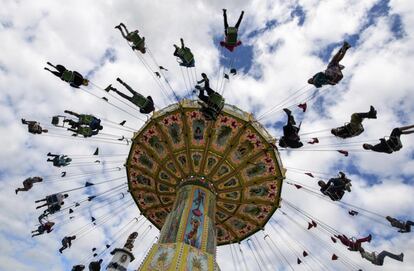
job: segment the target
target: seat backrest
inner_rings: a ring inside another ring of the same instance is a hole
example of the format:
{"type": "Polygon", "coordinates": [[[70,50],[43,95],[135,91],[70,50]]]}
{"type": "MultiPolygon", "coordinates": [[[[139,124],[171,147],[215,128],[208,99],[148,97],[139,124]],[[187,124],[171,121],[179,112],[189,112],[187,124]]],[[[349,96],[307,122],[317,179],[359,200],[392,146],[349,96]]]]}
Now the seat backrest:
{"type": "Polygon", "coordinates": [[[237,28],[233,27],[229,27],[227,28],[226,43],[229,45],[233,46],[237,44],[238,32],[237,28]]]}

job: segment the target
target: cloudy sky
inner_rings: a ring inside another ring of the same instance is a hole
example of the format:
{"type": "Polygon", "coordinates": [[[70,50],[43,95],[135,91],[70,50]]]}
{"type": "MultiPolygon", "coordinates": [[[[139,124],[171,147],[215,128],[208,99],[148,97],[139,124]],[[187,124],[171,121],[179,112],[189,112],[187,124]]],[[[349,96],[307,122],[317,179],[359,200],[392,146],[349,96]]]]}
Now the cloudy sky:
{"type": "Polygon", "coordinates": [[[344,196],[343,201],[368,211],[354,217],[348,215],[349,209],[287,184],[283,186],[281,212],[276,213],[264,232],[257,233],[250,243],[218,248],[218,262],[222,270],[244,270],[243,261],[249,270],[405,270],[414,269],[414,242],[411,234],[399,234],[382,216],[389,215],[403,219],[414,218],[414,161],[414,135],[402,136],[403,150],[390,155],[361,151],[361,142],[373,142],[389,134],[393,127],[414,124],[414,101],[412,76],[414,69],[414,5],[408,0],[353,0],[225,1],[230,24],[235,23],[242,9],[246,12],[240,29],[243,45],[231,55],[217,46],[223,31],[222,13],[223,1],[110,1],[46,1],[1,0],[0,21],[0,140],[0,207],[0,270],[70,270],[72,265],[91,260],[92,250],[95,246],[107,265],[110,259],[109,250],[103,250],[106,244],[122,245],[127,234],[133,230],[144,233],[134,252],[137,259],[130,267],[134,271],[158,233],[145,219],[133,220],[140,215],[126,192],[124,169],[118,170],[128,152],[128,146],[116,139],[121,136],[130,137],[146,118],[134,109],[110,97],[113,106],[99,99],[104,95],[101,89],[119,77],[143,94],[152,96],[159,109],[175,101],[170,88],[156,80],[149,71],[157,63],[169,69],[165,76],[179,97],[187,97],[195,77],[180,69],[172,55],[173,47],[182,37],[195,54],[197,71],[209,74],[214,88],[222,90],[227,102],[259,116],[271,111],[260,119],[275,137],[279,138],[285,117],[280,108],[290,106],[301,125],[304,141],[318,135],[320,144],[293,151],[280,150],[289,181],[316,188],[318,178],[310,178],[302,173],[309,172],[326,179],[342,170],[352,179],[352,192],[344,196]],[[373,241],[364,247],[369,251],[388,250],[395,253],[405,252],[404,264],[387,258],[383,267],[375,267],[354,252],[349,252],[339,243],[334,244],[322,227],[306,231],[307,219],[290,208],[288,202],[327,224],[326,228],[357,237],[373,234],[373,241]],[[34,201],[50,194],[83,186],[86,181],[106,183],[70,192],[65,207],[93,195],[105,193],[89,204],[83,202],[70,220],[68,213],[53,215],[57,227],[51,234],[30,238],[40,211],[35,209],[34,201]],[[305,84],[309,77],[323,68],[345,39],[352,45],[342,63],[345,67],[343,80],[336,87],[328,87],[308,102],[309,110],[304,114],[295,106],[314,92],[305,84]],[[62,114],[67,109],[77,112],[94,113],[107,123],[99,140],[75,139],[63,130],[50,127],[51,116],[62,114]],[[365,132],[359,137],[343,141],[330,136],[329,129],[348,122],[352,112],[366,112],[372,104],[378,111],[378,119],[364,121],[365,132]],[[87,75],[93,83],[86,90],[73,89],[43,69],[47,61],[65,66],[87,75]],[[131,50],[114,27],[123,21],[130,30],[139,29],[150,50],[142,59],[131,50]],[[71,154],[74,158],[73,165],[67,168],[67,178],[59,178],[61,171],[45,161],[47,152],[71,154]],[[31,135],[21,123],[20,118],[39,121],[51,130],[48,135],[31,135]],[[15,194],[14,190],[28,176],[44,176],[46,183],[35,185],[30,192],[15,194]],[[62,236],[77,234],[73,247],[60,255],[58,250],[62,236]],[[238,74],[227,82],[220,79],[231,63],[238,68],[238,74]],[[96,147],[100,148],[102,164],[94,164],[95,158],[90,156],[96,147]],[[305,248],[310,254],[299,267],[296,258],[305,248]],[[126,130],[116,129],[112,123],[126,120],[126,130]],[[98,218],[98,226],[91,228],[89,224],[91,216],[98,218]],[[347,158],[338,153],[337,149],[350,150],[347,158]],[[296,98],[292,95],[300,88],[304,94],[296,98]],[[329,260],[333,252],[340,257],[337,261],[329,260]],[[273,239],[262,239],[267,233],[273,239]]]}

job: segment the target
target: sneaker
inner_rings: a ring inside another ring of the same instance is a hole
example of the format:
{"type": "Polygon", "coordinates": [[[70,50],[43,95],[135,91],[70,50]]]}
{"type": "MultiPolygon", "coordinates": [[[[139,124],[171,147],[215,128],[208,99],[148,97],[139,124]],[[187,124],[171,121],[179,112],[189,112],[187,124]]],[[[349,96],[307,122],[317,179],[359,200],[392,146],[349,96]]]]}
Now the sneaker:
{"type": "Polygon", "coordinates": [[[370,234],[369,233],[368,240],[366,241],[371,242],[372,238],[372,235],[370,234]]]}
{"type": "Polygon", "coordinates": [[[401,261],[403,261],[404,255],[404,253],[401,253],[399,256],[401,261]]]}
{"type": "Polygon", "coordinates": [[[222,9],[222,10],[224,14],[227,10],[226,9],[222,9]]]}
{"type": "Polygon", "coordinates": [[[370,106],[370,111],[368,113],[368,118],[376,119],[377,117],[377,112],[373,106],[370,106]]]}
{"type": "Polygon", "coordinates": [[[15,192],[16,196],[18,194],[18,190],[16,188],[15,192]]]}

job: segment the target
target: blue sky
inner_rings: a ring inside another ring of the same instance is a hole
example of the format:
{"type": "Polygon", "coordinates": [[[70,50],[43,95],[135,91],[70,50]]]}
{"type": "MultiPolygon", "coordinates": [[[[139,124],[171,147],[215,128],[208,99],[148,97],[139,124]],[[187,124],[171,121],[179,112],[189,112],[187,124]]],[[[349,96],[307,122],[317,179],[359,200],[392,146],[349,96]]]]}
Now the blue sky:
{"type": "MultiPolygon", "coordinates": [[[[116,236],[122,226],[139,213],[133,206],[77,242],[61,256],[57,251],[62,237],[89,222],[91,214],[95,217],[112,212],[110,207],[96,208],[115,198],[98,199],[81,213],[76,213],[77,223],[58,222],[55,232],[33,239],[29,237],[30,228],[35,228],[37,216],[33,201],[51,193],[84,185],[86,180],[98,182],[124,175],[124,171],[106,173],[114,164],[90,167],[84,166],[68,168],[69,175],[98,170],[96,176],[38,185],[29,192],[15,195],[14,191],[28,175],[59,175],[61,171],[46,163],[45,153],[90,154],[99,146],[103,154],[128,154],[128,146],[28,135],[19,118],[34,119],[48,125],[51,116],[63,113],[65,109],[93,113],[115,122],[126,120],[129,127],[139,129],[143,122],[104,104],[82,90],[74,90],[42,69],[47,61],[63,64],[88,75],[94,83],[102,87],[112,83],[119,88],[114,78],[122,78],[144,95],[151,95],[160,109],[169,104],[156,81],[113,27],[122,21],[131,29],[139,28],[156,60],[170,71],[164,74],[180,97],[187,95],[188,89],[203,72],[210,73],[214,88],[221,81],[215,76],[232,62],[239,74],[221,85],[227,102],[260,116],[302,87],[310,76],[323,69],[345,39],[353,45],[343,61],[345,78],[337,86],[327,89],[317,98],[309,102],[308,112],[304,113],[295,107],[301,98],[289,102],[298,122],[302,121],[302,133],[326,129],[323,133],[303,137],[304,141],[313,136],[320,137],[320,145],[305,145],[302,151],[280,151],[284,167],[307,169],[333,176],[340,170],[346,172],[353,182],[352,192],[344,196],[345,201],[369,210],[402,218],[413,218],[414,136],[402,136],[404,149],[391,155],[354,151],[361,147],[359,142],[349,146],[340,144],[375,140],[389,134],[393,127],[414,123],[414,99],[412,92],[414,13],[413,5],[404,0],[302,1],[226,1],[230,25],[236,21],[241,11],[246,11],[239,31],[243,44],[231,54],[219,46],[223,31],[221,2],[170,1],[166,3],[118,1],[73,1],[69,3],[48,0],[31,2],[3,0],[0,15],[0,49],[3,53],[0,59],[1,160],[0,171],[0,203],[3,207],[0,219],[0,270],[40,270],[46,264],[53,270],[68,270],[91,254],[91,247],[102,248],[116,236]],[[364,121],[365,132],[361,136],[344,142],[329,136],[329,129],[347,123],[352,113],[366,111],[372,103],[378,109],[378,119],[364,121]],[[195,55],[197,69],[184,72],[185,84],[172,51],[181,36],[195,55]],[[338,148],[350,149],[350,156],[346,158],[334,151],[338,148]],[[183,5],[193,12],[183,16],[183,5]]],[[[413,240],[409,234],[402,235],[386,225],[363,217],[350,217],[344,209],[285,184],[281,196],[340,231],[354,237],[373,233],[374,240],[365,246],[368,251],[388,250],[397,253],[402,251],[406,254],[404,264],[386,259],[383,270],[412,270],[414,266],[413,240]]],[[[341,253],[341,261],[331,262],[323,244],[305,230],[299,228],[277,212],[273,217],[290,234],[283,239],[270,227],[265,228],[277,244],[287,242],[300,253],[300,245],[290,236],[297,236],[317,260],[307,261],[312,270],[324,270],[318,260],[327,265],[329,270],[348,270],[342,261],[346,257],[365,270],[381,270],[338,244],[329,244],[328,251],[335,249],[341,253]]],[[[289,270],[285,261],[275,261],[275,255],[267,251],[259,269],[248,246],[241,243],[249,270],[289,270]]],[[[275,138],[279,137],[286,118],[282,110],[276,110],[261,121],[275,138]]],[[[222,270],[243,270],[234,257],[241,257],[240,252],[232,256],[229,246],[218,248],[218,262],[222,270]]],[[[68,205],[92,194],[107,191],[120,181],[77,191],[67,200],[68,205]]],[[[158,232],[152,229],[134,251],[140,260],[158,232]]],[[[288,170],[287,177],[317,189],[316,180],[288,170]]],[[[286,245],[278,247],[290,263],[295,264],[296,258],[286,245]]],[[[106,125],[104,133],[132,136],[131,132],[117,130],[106,125]]],[[[306,221],[282,204],[282,208],[306,228],[306,221]]],[[[329,243],[329,237],[319,228],[311,232],[329,243]]],[[[144,59],[153,68],[156,64],[148,53],[144,59]]],[[[267,247],[261,231],[257,236],[261,246],[267,247]]],[[[118,105],[134,115],[139,114],[123,104],[118,105]]],[[[103,95],[99,89],[89,89],[99,97],[103,95]]],[[[120,161],[122,157],[105,158],[106,161],[120,161]]],[[[130,270],[135,270],[140,263],[134,261],[130,270]]],[[[172,98],[169,87],[164,85],[164,90],[172,98]]],[[[110,256],[107,252],[103,258],[106,265],[110,256]]],[[[298,271],[307,267],[293,265],[298,271]]],[[[148,227],[146,221],[139,231],[148,227]]]]}

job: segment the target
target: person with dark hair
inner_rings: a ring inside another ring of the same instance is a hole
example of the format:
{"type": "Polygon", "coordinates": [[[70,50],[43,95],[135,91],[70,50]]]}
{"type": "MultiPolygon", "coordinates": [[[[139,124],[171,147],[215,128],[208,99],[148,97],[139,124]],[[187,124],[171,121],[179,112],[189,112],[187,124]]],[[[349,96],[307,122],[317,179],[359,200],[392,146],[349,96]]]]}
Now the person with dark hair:
{"type": "Polygon", "coordinates": [[[100,271],[101,269],[101,265],[103,261],[101,258],[99,261],[93,261],[89,264],[88,268],[89,266],[89,271],[100,271]]]}
{"type": "Polygon", "coordinates": [[[299,132],[300,130],[300,124],[299,127],[295,126],[296,124],[294,117],[289,109],[285,108],[283,110],[286,114],[288,118],[287,120],[287,124],[283,127],[283,135],[279,140],[279,146],[285,148],[289,147],[290,148],[299,148],[303,146],[303,144],[300,140],[299,132]]]}
{"type": "Polygon", "coordinates": [[[38,203],[43,201],[47,202],[44,204],[36,207],[36,209],[37,209],[48,206],[57,205],[61,205],[64,203],[64,199],[68,197],[68,194],[57,193],[55,194],[49,195],[47,196],[43,199],[35,201],[35,203],[38,203]]]}
{"type": "Polygon", "coordinates": [[[129,32],[125,25],[121,23],[117,26],[114,27],[119,30],[124,38],[130,43],[132,44],[131,48],[134,50],[137,50],[144,54],[146,53],[145,42],[145,37],[140,37],[138,29],[134,31],[130,32],[129,32]]]}
{"type": "Polygon", "coordinates": [[[414,125],[410,125],[410,126],[401,127],[397,128],[394,128],[391,133],[388,140],[384,138],[380,139],[380,143],[379,143],[375,145],[367,144],[368,143],[363,144],[363,148],[366,150],[371,150],[375,152],[379,152],[391,154],[392,153],[400,150],[403,146],[401,141],[400,136],[404,134],[410,134],[414,133],[414,125]]]}
{"type": "Polygon", "coordinates": [[[46,63],[57,70],[53,71],[46,67],[44,69],[50,72],[61,79],[62,80],[69,83],[70,85],[71,86],[75,88],[79,88],[81,85],[86,86],[89,84],[89,80],[83,77],[79,72],[67,70],[64,66],[59,64],[55,66],[49,62],[46,63]]]}
{"type": "Polygon", "coordinates": [[[54,167],[64,167],[68,165],[69,165],[72,160],[72,159],[65,155],[63,155],[53,154],[49,152],[47,155],[49,157],[54,157],[52,158],[48,158],[47,161],[48,162],[52,162],[54,167]]]}
{"type": "Polygon", "coordinates": [[[238,40],[238,30],[244,14],[244,11],[242,11],[236,24],[234,27],[229,27],[227,19],[227,16],[226,9],[223,9],[224,29],[225,35],[225,39],[219,43],[223,47],[224,47],[230,51],[233,52],[236,47],[242,44],[240,40],[238,40]]]}
{"type": "Polygon", "coordinates": [[[202,80],[196,82],[199,84],[204,83],[204,86],[196,85],[195,88],[199,90],[198,98],[204,103],[201,103],[202,107],[201,111],[205,117],[209,120],[215,120],[220,113],[224,106],[224,98],[217,92],[211,89],[209,79],[205,73],[201,73],[202,80]],[[207,95],[204,93],[207,92],[207,95]]]}
{"type": "Polygon", "coordinates": [[[78,118],[77,122],[73,120],[69,119],[65,119],[64,122],[67,122],[72,128],[76,128],[83,125],[89,126],[92,130],[101,130],[104,128],[99,124],[101,124],[101,120],[94,116],[90,114],[79,114],[72,111],[67,110],[63,111],[68,114],[72,115],[78,118]]]}
{"type": "Polygon", "coordinates": [[[411,226],[414,226],[414,222],[409,220],[405,221],[401,221],[397,219],[387,216],[386,219],[390,222],[391,226],[399,229],[399,231],[397,232],[404,233],[411,232],[411,226]]]}
{"type": "Polygon", "coordinates": [[[193,53],[192,53],[190,48],[186,47],[184,43],[184,41],[181,37],[180,41],[181,43],[181,47],[178,47],[178,46],[174,44],[175,50],[173,54],[175,56],[179,58],[181,62],[179,62],[179,65],[182,66],[189,68],[195,66],[195,62],[193,53]]]}
{"type": "Polygon", "coordinates": [[[144,114],[148,114],[155,110],[154,103],[152,97],[150,96],[145,97],[134,90],[128,85],[119,78],[115,79],[124,86],[132,95],[132,97],[126,95],[110,85],[105,89],[107,92],[111,91],[111,90],[115,92],[120,96],[129,101],[135,105],[140,108],[139,111],[144,114]]]}
{"type": "Polygon", "coordinates": [[[337,201],[341,200],[346,191],[351,192],[351,180],[347,178],[345,174],[343,172],[339,172],[339,176],[340,177],[332,178],[326,184],[324,181],[320,180],[317,184],[321,187],[320,190],[323,194],[330,197],[332,201],[337,201]]]}
{"type": "Polygon", "coordinates": [[[350,44],[345,41],[339,51],[337,52],[328,65],[327,69],[323,72],[316,73],[310,80],[309,78],[308,83],[314,85],[317,89],[325,85],[335,85],[342,80],[343,76],[342,71],[345,67],[339,63],[345,55],[347,50],[351,47],[350,44]]]}
{"type": "Polygon", "coordinates": [[[62,239],[61,244],[62,242],[62,246],[59,250],[60,253],[64,252],[62,251],[64,250],[71,247],[72,243],[72,241],[76,239],[76,235],[72,236],[66,236],[62,239]]]}
{"type": "Polygon", "coordinates": [[[16,195],[19,191],[26,191],[30,190],[33,186],[34,183],[42,182],[43,180],[43,178],[38,176],[34,177],[30,177],[24,180],[23,183],[23,188],[17,188],[15,191],[16,195]]]}
{"type": "Polygon", "coordinates": [[[39,122],[33,121],[26,121],[25,119],[21,119],[23,125],[28,125],[28,132],[34,134],[38,134],[47,133],[48,131],[47,129],[43,129],[40,124],[39,122]]]}
{"type": "Polygon", "coordinates": [[[364,238],[356,239],[352,238],[348,238],[346,235],[342,234],[343,235],[335,235],[335,237],[339,239],[343,245],[347,246],[349,251],[357,251],[361,249],[361,244],[364,242],[370,242],[372,238],[371,234],[364,238]]]}
{"type": "Polygon", "coordinates": [[[51,228],[56,224],[53,222],[47,221],[46,223],[42,223],[38,226],[37,230],[32,231],[32,237],[41,235],[45,233],[49,233],[54,230],[51,228]]]}
{"type": "Polygon", "coordinates": [[[403,262],[404,254],[402,253],[398,255],[391,253],[387,251],[383,251],[377,254],[376,252],[368,252],[366,251],[361,247],[359,250],[361,257],[369,261],[375,265],[382,266],[384,262],[385,257],[388,257],[393,259],[399,261],[403,262]]]}
{"type": "Polygon", "coordinates": [[[331,132],[334,135],[341,138],[348,138],[357,136],[361,134],[364,130],[362,123],[365,118],[372,119],[376,119],[377,117],[377,112],[373,106],[370,106],[370,110],[368,112],[360,113],[353,113],[351,116],[351,121],[343,126],[336,128],[332,129],[331,132]]]}

